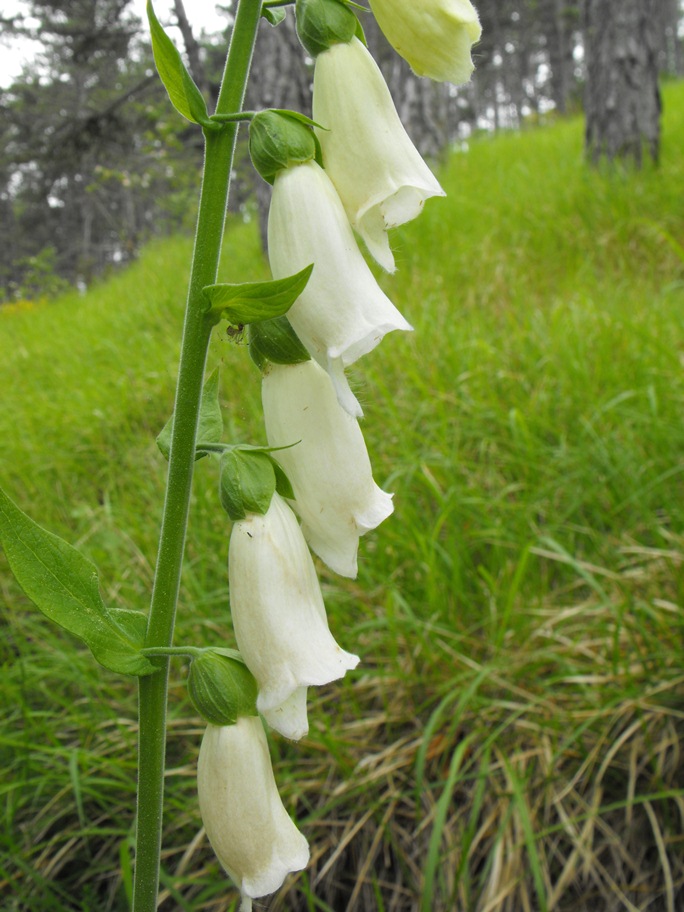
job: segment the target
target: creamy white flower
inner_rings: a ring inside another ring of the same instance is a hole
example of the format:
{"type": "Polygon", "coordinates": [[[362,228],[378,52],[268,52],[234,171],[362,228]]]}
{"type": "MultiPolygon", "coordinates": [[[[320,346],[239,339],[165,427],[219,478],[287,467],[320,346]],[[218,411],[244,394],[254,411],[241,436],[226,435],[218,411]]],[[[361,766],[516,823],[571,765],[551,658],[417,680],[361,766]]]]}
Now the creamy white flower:
{"type": "Polygon", "coordinates": [[[291,275],[313,263],[314,269],[305,289],[289,310],[287,316],[300,339],[311,355],[331,376],[340,403],[350,414],[360,416],[362,412],[350,389],[343,369],[374,348],[389,330],[411,330],[410,326],[382,291],[361,254],[339,197],[328,176],[314,161],[284,169],[276,175],[269,216],[268,233],[269,259],[274,279],[291,275]]]}
{"type": "Polygon", "coordinates": [[[381,490],[373,479],[370,461],[358,421],[340,407],[330,378],[313,360],[298,365],[273,365],[265,375],[262,384],[262,398],[268,443],[276,448],[295,444],[274,454],[283,467],[292,485],[295,496],[295,509],[302,519],[302,531],[311,548],[335,572],[352,579],[357,573],[357,555],[360,536],[378,525],[393,512],[392,496],[381,490]]]}
{"type": "Polygon", "coordinates": [[[306,687],[313,685],[322,685],[341,678],[358,664],[359,658],[342,650],[335,641],[329,629],[322,595],[312,559],[295,515],[285,501],[276,492],[266,515],[250,514],[233,525],[229,550],[229,579],[231,611],[238,647],[247,666],[256,679],[259,688],[257,706],[272,727],[288,738],[296,740],[307,734],[306,687]]]}
{"type": "Polygon", "coordinates": [[[420,212],[427,198],[446,195],[402,126],[384,77],[370,53],[356,37],[350,43],[336,43],[316,58],[313,95],[313,119],[327,129],[316,129],[322,149],[324,166],[340,197],[352,226],[362,237],[372,255],[388,272],[395,269],[386,231],[415,218],[420,212]]]}
{"type": "Polygon", "coordinates": [[[223,727],[208,725],[203,738],[198,761],[198,793],[201,816],[211,845],[221,864],[242,892],[242,912],[250,912],[253,899],[273,893],[281,886],[287,874],[304,869],[309,859],[309,850],[306,838],[301,834],[285,810],[276,786],[263,724],[257,716],[239,718],[236,724],[223,727]]]}
{"type": "Polygon", "coordinates": [[[470,0],[370,0],[370,6],[383,33],[395,50],[406,60],[417,75],[426,76],[437,81],[447,81],[457,85],[468,81],[474,69],[471,58],[471,47],[481,37],[481,28],[477,13],[470,0]]]}

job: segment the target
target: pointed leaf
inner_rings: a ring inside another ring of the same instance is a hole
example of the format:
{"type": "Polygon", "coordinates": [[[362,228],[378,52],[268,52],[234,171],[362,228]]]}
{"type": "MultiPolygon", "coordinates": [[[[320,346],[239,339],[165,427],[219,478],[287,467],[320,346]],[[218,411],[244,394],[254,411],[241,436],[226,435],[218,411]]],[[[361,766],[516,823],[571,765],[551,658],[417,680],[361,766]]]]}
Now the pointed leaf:
{"type": "Polygon", "coordinates": [[[144,612],[120,608],[109,608],[108,612],[114,622],[128,635],[130,639],[142,646],[144,643],[147,630],[147,616],[144,612]]]}
{"type": "MultiPolygon", "coordinates": [[[[206,443],[218,443],[223,433],[223,419],[219,399],[219,371],[216,367],[204,382],[198,422],[197,440],[206,443]]],[[[167,461],[169,457],[173,428],[173,414],[156,439],[157,445],[167,461]]],[[[207,453],[200,453],[195,456],[196,461],[207,453]]]]}
{"type": "Polygon", "coordinates": [[[275,281],[253,283],[212,285],[204,288],[204,292],[211,301],[211,312],[219,312],[233,324],[241,325],[259,322],[284,315],[303,291],[313,270],[313,263],[296,274],[275,281]]]}
{"type": "Polygon", "coordinates": [[[262,11],[262,16],[274,27],[280,24],[286,17],[286,11],[284,8],[276,7],[271,8],[264,4],[262,11]]]}
{"type": "Polygon", "coordinates": [[[289,479],[283,468],[276,460],[271,457],[271,460],[275,474],[276,484],[276,492],[281,496],[287,499],[294,500],[295,496],[289,479]]]}
{"type": "Polygon", "coordinates": [[[145,675],[155,671],[155,666],[138,651],[142,643],[132,633],[130,625],[121,626],[101,601],[96,567],[68,543],[40,527],[16,506],[0,488],[0,538],[12,571],[27,595],[44,615],[84,641],[101,664],[113,671],[126,674],[145,675]]]}
{"type": "Polygon", "coordinates": [[[176,110],[188,120],[206,126],[211,125],[204,98],[189,73],[177,49],[160,24],[154,11],[151,0],[148,0],[147,9],[154,59],[160,77],[176,110]]]}

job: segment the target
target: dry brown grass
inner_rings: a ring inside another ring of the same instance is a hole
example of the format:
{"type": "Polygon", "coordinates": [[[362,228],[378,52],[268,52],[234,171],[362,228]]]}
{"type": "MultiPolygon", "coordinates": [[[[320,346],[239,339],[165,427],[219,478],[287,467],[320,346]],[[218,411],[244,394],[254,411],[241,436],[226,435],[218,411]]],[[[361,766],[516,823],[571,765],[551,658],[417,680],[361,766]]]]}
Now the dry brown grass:
{"type": "MultiPolygon", "coordinates": [[[[398,645],[405,664],[404,675],[376,669],[353,685],[354,708],[347,716],[329,692],[312,711],[312,735],[280,762],[280,775],[288,767],[286,794],[313,846],[308,872],[291,878],[279,894],[255,906],[270,912],[329,910],[336,912],[623,912],[677,912],[684,907],[684,769],[680,752],[684,721],[684,674],[681,663],[681,610],[666,598],[673,565],[681,563],[681,552],[624,546],[620,572],[583,568],[601,583],[601,597],[595,591],[581,601],[549,605],[533,611],[526,643],[509,642],[495,655],[486,643],[445,630],[431,631],[436,650],[429,663],[411,638],[398,645]],[[325,717],[335,717],[335,745],[332,751],[325,717]]],[[[192,896],[213,862],[201,833],[184,851],[175,873],[193,872],[182,888],[186,897],[192,896]]],[[[234,894],[228,892],[191,908],[223,912],[233,909],[234,894]]],[[[164,912],[178,908],[167,893],[164,912]]]]}
{"type": "MultiPolygon", "coordinates": [[[[528,609],[524,643],[508,634],[499,650],[475,634],[427,625],[423,640],[410,626],[396,638],[396,659],[380,661],[353,683],[324,691],[312,708],[310,738],[295,746],[274,739],[274,754],[284,797],[312,844],[309,870],[290,878],[280,893],[254,906],[269,912],[582,912],[679,912],[684,906],[684,768],[680,751],[684,722],[684,673],[681,660],[682,611],[670,596],[682,554],[677,541],[669,552],[628,544],[617,572],[584,566],[579,580],[552,603],[528,609]]],[[[131,816],[132,776],[133,722],[120,715],[87,734],[88,758],[98,758],[96,766],[81,770],[82,808],[74,808],[73,780],[54,793],[39,815],[25,825],[25,863],[0,885],[3,896],[41,894],[25,887],[27,877],[69,882],[78,893],[86,889],[98,899],[79,908],[101,912],[122,909],[121,873],[131,816]],[[132,757],[112,781],[110,762],[118,753],[132,757]]],[[[162,912],[232,912],[237,896],[219,871],[200,825],[195,800],[195,760],[203,726],[181,709],[170,726],[162,912]]],[[[62,731],[61,751],[84,747],[83,731],[62,731]]],[[[366,625],[364,653],[373,655],[374,640],[388,634],[366,625]]],[[[183,672],[179,667],[172,697],[183,699],[183,672]]],[[[6,909],[47,909],[47,905],[9,902],[6,909]]],[[[548,552],[542,560],[565,560],[548,552]]]]}

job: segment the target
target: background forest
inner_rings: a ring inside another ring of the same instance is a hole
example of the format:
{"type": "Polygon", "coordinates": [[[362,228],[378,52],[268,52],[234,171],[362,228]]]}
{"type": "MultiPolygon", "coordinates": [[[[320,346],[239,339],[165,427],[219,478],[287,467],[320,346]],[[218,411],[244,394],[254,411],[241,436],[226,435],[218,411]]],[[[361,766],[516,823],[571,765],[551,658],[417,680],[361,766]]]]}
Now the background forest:
{"type": "MultiPolygon", "coordinates": [[[[39,38],[44,49],[0,95],[3,116],[0,125],[0,299],[15,300],[55,292],[67,281],[85,287],[110,266],[131,261],[150,236],[192,230],[202,150],[192,129],[170,108],[154,69],[146,31],[130,0],[25,0],[25,14],[0,19],[5,44],[26,35],[39,38]]],[[[476,71],[471,84],[460,89],[416,79],[384,40],[371,17],[367,17],[368,40],[394,94],[401,117],[423,154],[433,158],[479,131],[525,127],[580,108],[585,87],[587,14],[593,5],[575,0],[482,0],[478,5],[484,34],[475,51],[476,71]]],[[[273,106],[308,111],[310,74],[290,22],[275,31],[263,21],[260,54],[247,102],[253,108],[273,106]]],[[[649,0],[645,42],[651,45],[658,72],[665,77],[684,74],[684,54],[677,36],[681,18],[680,0],[649,0]]],[[[175,0],[169,22],[177,24],[195,80],[209,97],[218,90],[226,35],[193,35],[181,0],[175,0]]],[[[269,188],[253,178],[243,150],[238,192],[233,191],[233,206],[242,209],[256,192],[262,198],[269,188]]],[[[231,27],[230,4],[225,4],[226,31],[231,27]]],[[[612,5],[601,0],[596,7],[609,11],[612,5]]]]}

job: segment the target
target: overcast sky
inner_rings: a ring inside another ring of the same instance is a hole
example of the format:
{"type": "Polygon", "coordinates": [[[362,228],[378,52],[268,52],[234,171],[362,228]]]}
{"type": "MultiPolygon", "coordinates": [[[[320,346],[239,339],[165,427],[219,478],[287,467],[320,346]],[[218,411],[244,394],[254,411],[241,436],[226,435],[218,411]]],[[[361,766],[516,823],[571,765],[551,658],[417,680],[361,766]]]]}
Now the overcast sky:
{"type": "MultiPolygon", "coordinates": [[[[14,42],[10,45],[3,41],[0,47],[0,86],[7,86],[20,71],[23,63],[29,63],[39,49],[39,44],[30,41],[14,42]]],[[[185,0],[184,4],[189,21],[198,35],[203,28],[208,32],[218,32],[225,28],[227,20],[225,14],[217,13],[214,0],[185,0]]],[[[169,22],[173,0],[153,0],[156,13],[161,22],[166,26],[169,22]]],[[[0,0],[3,15],[7,17],[17,14],[26,8],[26,4],[20,0],[0,0]]],[[[130,7],[142,21],[146,23],[145,0],[133,0],[130,7]]],[[[182,47],[180,35],[174,28],[170,33],[178,45],[182,47]]]]}

